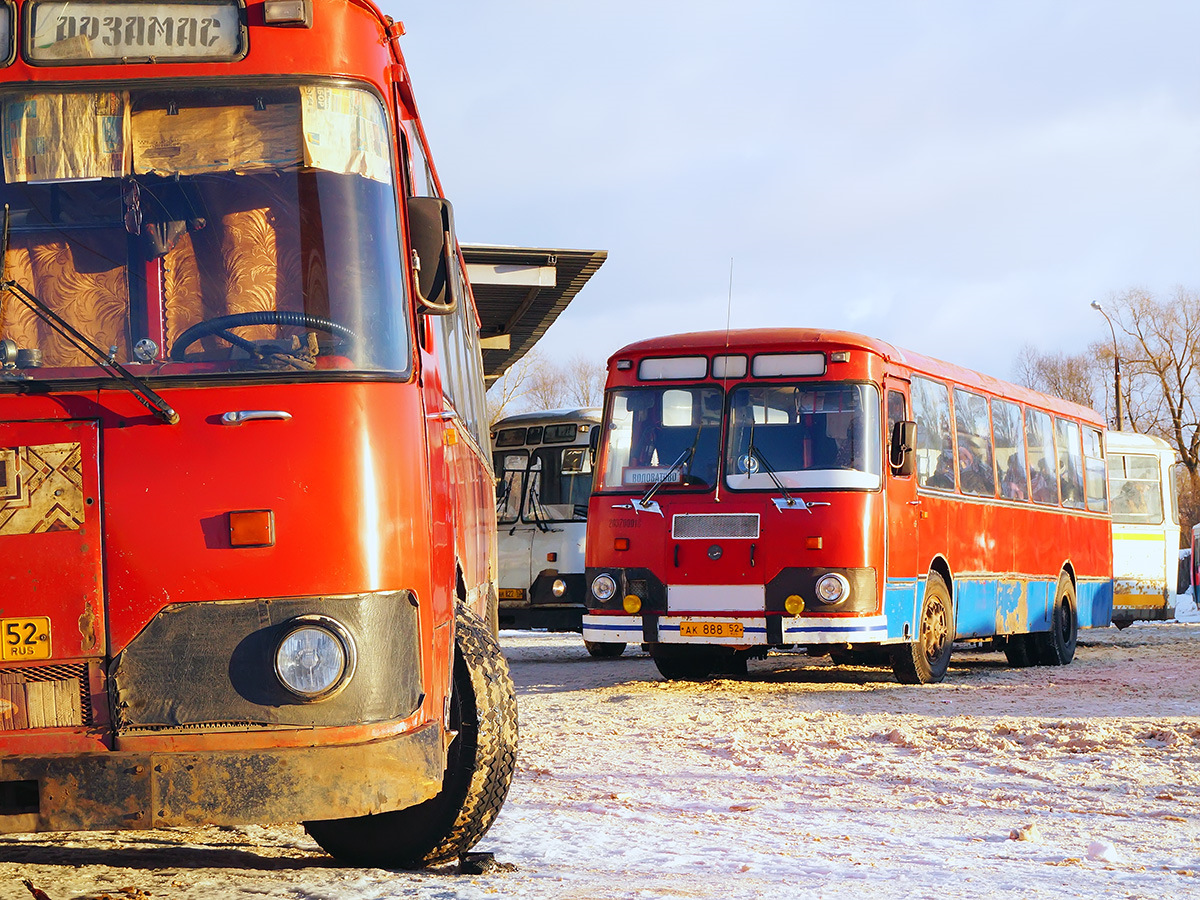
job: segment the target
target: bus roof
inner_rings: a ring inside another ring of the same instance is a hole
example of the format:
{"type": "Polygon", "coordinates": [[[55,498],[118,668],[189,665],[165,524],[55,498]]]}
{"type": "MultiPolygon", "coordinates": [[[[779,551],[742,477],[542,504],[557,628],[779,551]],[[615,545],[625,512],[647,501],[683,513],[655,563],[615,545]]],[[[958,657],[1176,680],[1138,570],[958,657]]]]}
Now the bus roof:
{"type": "Polygon", "coordinates": [[[562,422],[567,423],[598,423],[601,416],[601,409],[597,407],[586,407],[582,408],[567,408],[526,412],[507,417],[498,421],[491,426],[493,431],[509,427],[562,422]]]}
{"type": "Polygon", "coordinates": [[[826,349],[857,349],[876,354],[885,360],[925,374],[1091,422],[1103,426],[1103,419],[1095,410],[1057,397],[1040,393],[970,369],[897,347],[885,341],[851,332],[812,328],[759,328],[686,333],[651,338],[629,344],[617,351],[608,360],[609,369],[616,359],[692,352],[718,353],[726,350],[745,353],[770,349],[789,350],[806,345],[818,345],[826,349]]]}
{"type": "Polygon", "coordinates": [[[1174,448],[1166,441],[1156,436],[1134,432],[1118,431],[1107,431],[1106,436],[1106,443],[1110,452],[1139,451],[1157,453],[1168,453],[1173,456],[1175,452],[1174,448]]]}

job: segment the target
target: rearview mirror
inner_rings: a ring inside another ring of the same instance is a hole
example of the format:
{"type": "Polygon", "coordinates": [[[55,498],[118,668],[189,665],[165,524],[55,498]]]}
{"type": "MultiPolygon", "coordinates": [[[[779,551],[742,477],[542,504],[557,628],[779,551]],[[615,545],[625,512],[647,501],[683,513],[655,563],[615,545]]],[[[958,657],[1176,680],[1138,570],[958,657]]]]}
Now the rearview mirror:
{"type": "Polygon", "coordinates": [[[912,475],[915,468],[916,423],[911,421],[899,421],[894,424],[890,444],[889,460],[894,475],[903,477],[912,475]]]}
{"type": "Polygon", "coordinates": [[[407,202],[412,257],[411,261],[416,287],[416,299],[422,311],[428,314],[445,315],[455,312],[462,290],[454,236],[452,205],[444,199],[433,197],[410,197],[407,202]]]}
{"type": "Polygon", "coordinates": [[[589,460],[594,468],[599,443],[601,430],[599,426],[593,426],[589,438],[589,460]]]}

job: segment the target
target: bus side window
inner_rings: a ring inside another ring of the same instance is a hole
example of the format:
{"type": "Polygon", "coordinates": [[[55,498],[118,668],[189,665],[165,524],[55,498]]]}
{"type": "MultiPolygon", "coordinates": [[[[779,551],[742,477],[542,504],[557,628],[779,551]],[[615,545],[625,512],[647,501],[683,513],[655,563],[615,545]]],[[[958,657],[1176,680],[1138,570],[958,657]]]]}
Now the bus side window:
{"type": "Polygon", "coordinates": [[[946,385],[922,378],[913,377],[911,387],[914,415],[917,425],[917,472],[918,484],[923,487],[952,491],[955,487],[953,442],[950,418],[949,392],[946,385]]]}
{"type": "Polygon", "coordinates": [[[1011,500],[1029,500],[1028,477],[1026,466],[1024,433],[1021,407],[1014,403],[995,399],[992,403],[993,435],[997,467],[1000,481],[999,488],[1001,497],[1011,500]]]}
{"type": "Polygon", "coordinates": [[[1084,430],[1084,446],[1086,497],[1088,510],[1104,512],[1108,510],[1106,470],[1104,456],[1102,435],[1099,430],[1090,428],[1084,430]]]}
{"type": "Polygon", "coordinates": [[[954,389],[954,406],[958,452],[958,471],[960,487],[963,493],[986,496],[995,496],[995,473],[993,462],[988,398],[960,389],[954,389]]]}
{"type": "Polygon", "coordinates": [[[1055,422],[1057,442],[1057,463],[1062,505],[1073,508],[1083,508],[1085,504],[1083,486],[1083,465],[1079,424],[1056,417],[1055,422]]]}
{"type": "Polygon", "coordinates": [[[1054,438],[1050,416],[1038,410],[1028,409],[1025,416],[1027,449],[1029,465],[1030,497],[1037,503],[1057,505],[1059,500],[1058,481],[1055,471],[1056,466],[1055,459],[1054,438]]]}

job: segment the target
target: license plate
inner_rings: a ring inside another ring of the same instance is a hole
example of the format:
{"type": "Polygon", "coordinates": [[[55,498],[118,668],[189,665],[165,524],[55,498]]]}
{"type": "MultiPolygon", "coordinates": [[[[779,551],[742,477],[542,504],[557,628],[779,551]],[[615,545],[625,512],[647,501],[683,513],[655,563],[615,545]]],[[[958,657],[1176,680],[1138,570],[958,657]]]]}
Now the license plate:
{"type": "Polygon", "coordinates": [[[519,600],[524,599],[525,593],[525,589],[499,589],[499,599],[504,600],[519,600]]]}
{"type": "Polygon", "coordinates": [[[680,635],[684,637],[733,638],[742,638],[744,633],[744,625],[739,622],[720,622],[682,621],[680,625],[680,635]]]}
{"type": "Polygon", "coordinates": [[[47,659],[51,658],[50,621],[49,617],[32,617],[28,618],[18,618],[0,619],[0,661],[18,661],[47,659]]]}

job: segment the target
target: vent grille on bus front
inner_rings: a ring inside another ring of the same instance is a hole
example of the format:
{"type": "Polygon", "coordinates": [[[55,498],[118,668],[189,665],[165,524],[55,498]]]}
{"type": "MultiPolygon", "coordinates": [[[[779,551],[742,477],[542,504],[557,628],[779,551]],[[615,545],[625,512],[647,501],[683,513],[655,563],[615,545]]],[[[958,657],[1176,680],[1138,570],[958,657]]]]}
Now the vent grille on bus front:
{"type": "Polygon", "coordinates": [[[20,730],[30,728],[83,726],[92,724],[91,700],[88,685],[88,671],[86,663],[23,667],[0,670],[0,730],[20,730]]]}
{"type": "Polygon", "coordinates": [[[672,527],[672,538],[681,540],[692,539],[711,539],[726,538],[757,539],[759,535],[759,514],[682,514],[673,516],[672,527]]]}

